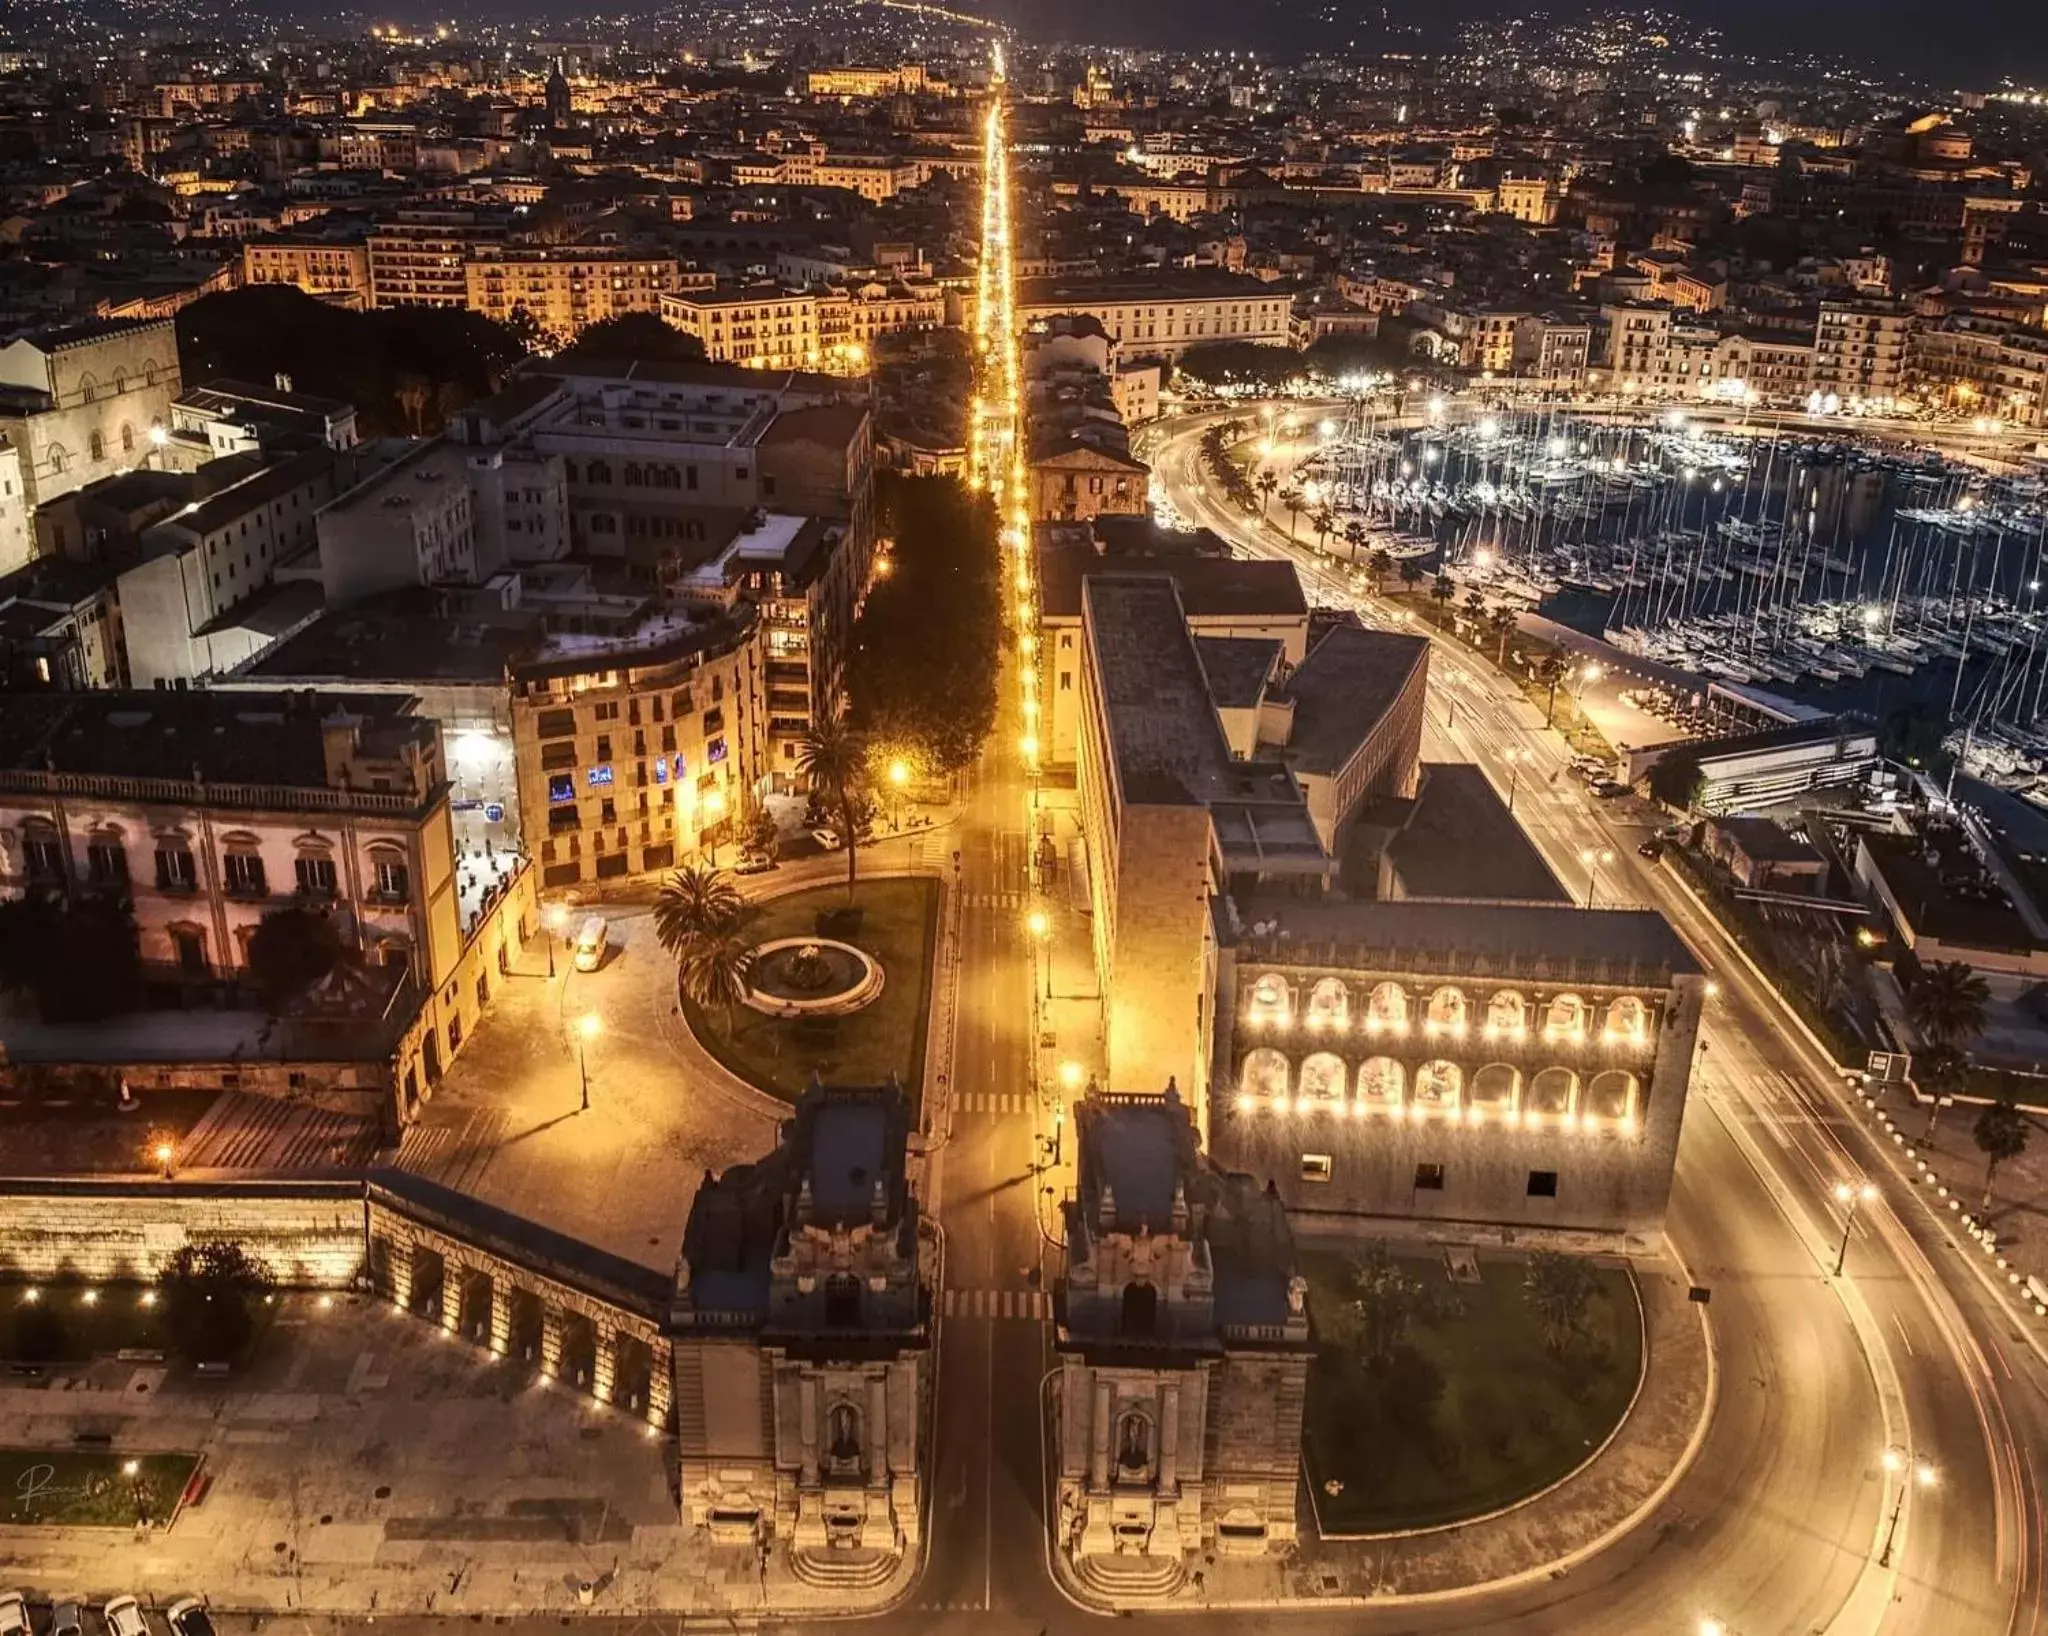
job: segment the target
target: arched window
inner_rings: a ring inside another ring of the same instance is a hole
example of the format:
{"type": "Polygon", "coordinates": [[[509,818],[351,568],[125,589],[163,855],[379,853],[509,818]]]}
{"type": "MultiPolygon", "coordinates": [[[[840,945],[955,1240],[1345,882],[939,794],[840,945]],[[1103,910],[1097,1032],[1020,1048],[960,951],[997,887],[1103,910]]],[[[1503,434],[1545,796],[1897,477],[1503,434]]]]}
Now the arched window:
{"type": "Polygon", "coordinates": [[[588,468],[588,480],[594,484],[609,484],[613,478],[608,462],[601,460],[592,460],[588,468]]]}
{"type": "Polygon", "coordinates": [[[1321,1029],[1344,1030],[1348,1021],[1348,990],[1341,979],[1326,977],[1315,982],[1309,996],[1306,1017],[1307,1026],[1312,1030],[1321,1029]]]}
{"type": "Polygon", "coordinates": [[[1545,1019],[1545,1033],[1554,1036],[1583,1037],[1587,1018],[1587,1007],[1582,998],[1570,992],[1554,996],[1547,1007],[1545,1019]]]}
{"type": "Polygon", "coordinates": [[[842,1399],[833,1403],[827,1416],[827,1456],[834,1465],[841,1468],[858,1468],[863,1459],[862,1420],[860,1411],[852,1402],[842,1399]]]}
{"type": "Polygon", "coordinates": [[[54,444],[48,450],[47,457],[49,468],[52,474],[60,475],[65,472],[69,458],[68,452],[62,445],[54,444]]]}
{"type": "Polygon", "coordinates": [[[1640,1043],[1646,1038],[1648,1029],[1648,1011],[1644,1002],[1637,996],[1625,995],[1615,999],[1607,1008],[1606,1035],[1612,1041],[1625,1044],[1640,1043]]]}
{"type": "Polygon", "coordinates": [[[1346,1069],[1343,1059],[1331,1053],[1321,1052],[1308,1056],[1302,1064],[1300,1074],[1300,1096],[1303,1104],[1341,1102],[1345,1093],[1346,1069]]]}
{"type": "Polygon", "coordinates": [[[1408,1024],[1409,1006],[1407,992],[1399,985],[1390,981],[1383,981],[1374,987],[1368,999],[1367,1012],[1367,1031],[1375,1034],[1383,1029],[1398,1033],[1405,1032],[1408,1024]]]}
{"type": "Polygon", "coordinates": [[[1570,1069],[1553,1066],[1541,1070],[1531,1078],[1524,1094],[1523,1109],[1525,1116],[1534,1119],[1553,1117],[1568,1118],[1575,1116],[1577,1096],[1577,1077],[1570,1069]]]}
{"type": "Polygon", "coordinates": [[[642,485],[642,470],[637,462],[628,462],[623,466],[622,477],[624,486],[638,487],[642,485]]]}
{"type": "Polygon", "coordinates": [[[1465,1032],[1467,1008],[1466,998],[1462,990],[1452,985],[1444,985],[1435,990],[1430,999],[1425,1031],[1431,1034],[1444,1033],[1460,1036],[1465,1032]]]}
{"type": "Polygon", "coordinates": [[[1285,979],[1277,974],[1268,973],[1260,976],[1252,983],[1248,1020],[1256,1024],[1284,1024],[1291,1018],[1291,991],[1285,979]]]}
{"type": "Polygon", "coordinates": [[[105,459],[105,441],[103,433],[96,428],[89,435],[89,459],[96,463],[105,459]]]}
{"type": "Polygon", "coordinates": [[[1586,1086],[1581,1111],[1590,1118],[1624,1124],[1634,1120],[1637,1108],[1639,1088],[1635,1074],[1622,1070],[1607,1070],[1593,1076],[1586,1086]]]}
{"type": "Polygon", "coordinates": [[[1402,1106],[1405,1076],[1402,1065],[1391,1057],[1370,1057],[1359,1067],[1355,1089],[1356,1105],[1365,1109],[1397,1110],[1402,1106]]]}
{"type": "Polygon", "coordinates": [[[124,422],[120,429],[120,438],[122,451],[125,455],[134,453],[135,440],[134,431],[131,425],[124,422]]]}
{"type": "Polygon", "coordinates": [[[1462,1072],[1455,1063],[1438,1059],[1424,1063],[1416,1072],[1412,1101],[1418,1109],[1454,1109],[1460,1104],[1462,1088],[1462,1072]]]}
{"type": "Polygon", "coordinates": [[[1520,1038],[1526,1032],[1527,1006],[1523,996],[1518,991],[1504,990],[1495,993],[1489,999],[1484,1033],[1489,1037],[1520,1038]]]}
{"type": "Polygon", "coordinates": [[[1282,1052],[1271,1048],[1260,1048],[1247,1053],[1241,1068],[1240,1088],[1243,1093],[1257,1097],[1284,1098],[1289,1090],[1290,1066],[1288,1059],[1282,1052]]]}
{"type": "Polygon", "coordinates": [[[1510,1064],[1494,1063],[1481,1068],[1473,1077],[1470,1086],[1469,1104],[1475,1114],[1482,1112],[1508,1114],[1515,1112],[1518,1106],[1520,1090],[1520,1072],[1510,1064]]]}
{"type": "Polygon", "coordinates": [[[114,372],[112,384],[114,395],[124,394],[128,388],[128,383],[125,369],[117,367],[114,372]]]}

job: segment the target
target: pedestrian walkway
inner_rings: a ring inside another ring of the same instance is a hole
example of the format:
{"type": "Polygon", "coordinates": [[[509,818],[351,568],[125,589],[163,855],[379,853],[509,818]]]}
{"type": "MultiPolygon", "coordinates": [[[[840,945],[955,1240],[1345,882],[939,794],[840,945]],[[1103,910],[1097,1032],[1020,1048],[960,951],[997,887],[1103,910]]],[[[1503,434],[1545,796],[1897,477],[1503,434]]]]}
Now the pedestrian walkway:
{"type": "Polygon", "coordinates": [[[372,1162],[379,1145],[379,1127],[373,1120],[304,1103],[239,1091],[223,1091],[187,1136],[176,1159],[181,1171],[226,1170],[294,1171],[357,1168],[372,1162]]]}
{"type": "Polygon", "coordinates": [[[1012,910],[1021,910],[1026,902],[1026,894],[1020,891],[966,893],[964,898],[965,906],[973,908],[1012,910]]]}
{"type": "Polygon", "coordinates": [[[964,1092],[955,1099],[955,1113],[997,1116],[1026,1115],[1033,1111],[1033,1097],[1028,1093],[964,1092]]]}
{"type": "Polygon", "coordinates": [[[1048,1292],[1033,1290],[960,1289],[948,1288],[943,1291],[942,1315],[946,1317],[1005,1319],[1048,1320],[1051,1316],[1051,1298],[1048,1292]]]}

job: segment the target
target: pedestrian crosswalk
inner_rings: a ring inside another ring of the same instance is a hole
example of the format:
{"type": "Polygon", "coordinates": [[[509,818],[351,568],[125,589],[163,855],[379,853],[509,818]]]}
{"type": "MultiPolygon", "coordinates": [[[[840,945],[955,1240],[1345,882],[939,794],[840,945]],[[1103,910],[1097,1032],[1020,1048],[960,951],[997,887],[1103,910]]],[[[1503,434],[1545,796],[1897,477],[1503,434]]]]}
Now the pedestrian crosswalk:
{"type": "Polygon", "coordinates": [[[978,1092],[960,1092],[955,1101],[956,1112],[997,1116],[1029,1114],[1033,1100],[1030,1093],[978,1092]]]}
{"type": "Polygon", "coordinates": [[[948,1317],[1042,1320],[1051,1317],[1051,1298],[1045,1291],[946,1288],[943,1292],[942,1315],[948,1317]]]}
{"type": "Polygon", "coordinates": [[[964,902],[968,907],[990,909],[1019,909],[1024,905],[1025,895],[1021,890],[1000,892],[972,892],[965,894],[964,902]]]}

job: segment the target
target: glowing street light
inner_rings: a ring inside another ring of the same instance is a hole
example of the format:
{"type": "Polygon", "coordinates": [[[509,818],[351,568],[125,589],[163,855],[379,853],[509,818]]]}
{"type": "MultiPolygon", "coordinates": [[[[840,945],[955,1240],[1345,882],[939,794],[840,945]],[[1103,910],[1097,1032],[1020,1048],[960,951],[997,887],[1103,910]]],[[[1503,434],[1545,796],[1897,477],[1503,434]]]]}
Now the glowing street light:
{"type": "Polygon", "coordinates": [[[1939,1475],[1933,1464],[1913,1459],[1908,1451],[1888,1446],[1881,1455],[1884,1470],[1897,1480],[1897,1491],[1888,1524],[1886,1537],[1879,1559],[1879,1567],[1889,1567],[1905,1497],[1910,1486],[1929,1490],[1938,1484],[1939,1475]],[[1906,1475],[1910,1467],[1910,1482],[1906,1475]]]}
{"type": "Polygon", "coordinates": [[[579,1073],[581,1085],[581,1111],[590,1111],[590,1093],[586,1051],[588,1043],[598,1037],[602,1030],[601,1020],[596,1013],[587,1013],[579,1018],[576,1025],[579,1073]]]}
{"type": "Polygon", "coordinates": [[[557,940],[565,934],[568,918],[566,907],[558,902],[549,904],[543,909],[542,916],[548,959],[548,975],[551,980],[556,975],[555,958],[555,945],[557,940]]]}
{"type": "Polygon", "coordinates": [[[1859,1204],[1871,1202],[1877,1197],[1878,1189],[1867,1181],[1853,1185],[1845,1181],[1837,1183],[1833,1190],[1836,1201],[1845,1207],[1841,1238],[1832,1276],[1839,1278],[1843,1273],[1847,1247],[1859,1204]]]}
{"type": "Polygon", "coordinates": [[[1589,875],[1585,908],[1590,910],[1593,906],[1599,868],[1614,861],[1614,853],[1608,849],[1584,848],[1579,853],[1580,862],[1588,868],[1589,875]]]}

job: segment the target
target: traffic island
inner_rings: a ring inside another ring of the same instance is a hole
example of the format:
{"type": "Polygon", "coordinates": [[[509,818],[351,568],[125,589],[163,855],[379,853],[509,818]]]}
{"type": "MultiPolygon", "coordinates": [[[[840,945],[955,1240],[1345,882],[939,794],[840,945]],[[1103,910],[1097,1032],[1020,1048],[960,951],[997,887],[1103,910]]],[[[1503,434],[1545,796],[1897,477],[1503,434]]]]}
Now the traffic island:
{"type": "Polygon", "coordinates": [[[1567,1478],[1603,1447],[1630,1408],[1642,1375],[1642,1315],[1627,1267],[1572,1262],[1582,1280],[1573,1310],[1553,1309],[1548,1324],[1526,1260],[1481,1259],[1468,1252],[1368,1257],[1317,1251],[1301,1257],[1319,1348],[1310,1372],[1305,1415],[1305,1475],[1322,1537],[1332,1539],[1441,1527],[1498,1511],[1567,1478]]]}
{"type": "Polygon", "coordinates": [[[794,951],[848,949],[871,961],[877,976],[858,1009],[833,1013],[799,1005],[760,1009],[751,1004],[710,1011],[682,996],[682,1012],[701,1047],[736,1077],[785,1101],[794,1101],[813,1077],[834,1084],[880,1084],[893,1075],[914,1100],[922,1083],[939,894],[938,882],[924,877],[890,877],[858,881],[850,902],[844,885],[822,886],[759,902],[746,931],[756,948],[794,951]]]}

